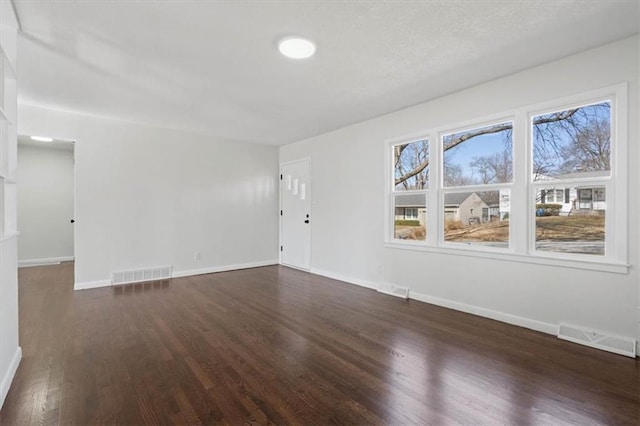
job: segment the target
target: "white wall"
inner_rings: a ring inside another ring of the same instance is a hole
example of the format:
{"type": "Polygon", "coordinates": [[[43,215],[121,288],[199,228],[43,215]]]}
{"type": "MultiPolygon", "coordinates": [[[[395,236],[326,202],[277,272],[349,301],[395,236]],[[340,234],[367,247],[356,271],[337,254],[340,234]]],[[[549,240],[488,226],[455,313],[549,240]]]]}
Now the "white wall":
{"type": "Polygon", "coordinates": [[[113,271],[172,265],[175,274],[188,274],[238,266],[277,262],[277,147],[219,140],[205,136],[29,106],[21,105],[19,109],[19,133],[75,140],[76,174],[75,272],[76,288],[107,285],[113,271]],[[201,252],[201,260],[194,260],[195,251],[201,252]]]}
{"type": "Polygon", "coordinates": [[[637,332],[639,279],[638,270],[638,199],[640,151],[638,144],[638,38],[634,37],[528,70],[403,110],[280,148],[280,162],[311,157],[313,194],[312,207],[312,271],[375,287],[388,283],[410,287],[413,294],[421,298],[550,332],[562,321],[634,338],[637,332]],[[403,250],[384,246],[385,157],[387,140],[426,131],[430,129],[480,118],[526,106],[621,83],[629,82],[629,236],[629,258],[632,264],[628,274],[621,274],[446,254],[403,250]],[[350,210],[348,216],[343,212],[347,205],[350,210]]]}
{"type": "Polygon", "coordinates": [[[73,225],[69,222],[73,217],[73,172],[73,144],[67,143],[65,148],[54,147],[49,144],[33,145],[19,144],[17,177],[18,185],[18,226],[20,230],[18,241],[18,263],[35,263],[50,260],[72,258],[74,254],[73,241],[73,225]]]}
{"type": "Polygon", "coordinates": [[[15,228],[16,204],[16,186],[15,182],[16,156],[16,140],[17,132],[16,119],[17,97],[17,57],[16,52],[17,22],[10,2],[0,1],[0,47],[4,53],[0,56],[0,60],[8,59],[0,68],[0,78],[5,83],[0,85],[0,129],[0,200],[0,408],[3,403],[21,359],[21,349],[19,345],[19,334],[17,270],[17,233],[15,228]]]}

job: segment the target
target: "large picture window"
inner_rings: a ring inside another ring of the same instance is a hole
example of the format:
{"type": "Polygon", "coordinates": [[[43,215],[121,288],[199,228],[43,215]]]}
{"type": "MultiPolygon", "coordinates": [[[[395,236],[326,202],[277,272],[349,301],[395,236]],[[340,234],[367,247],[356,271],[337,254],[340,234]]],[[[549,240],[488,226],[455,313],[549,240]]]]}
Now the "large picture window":
{"type": "Polygon", "coordinates": [[[620,110],[626,103],[626,86],[621,85],[561,101],[505,112],[504,119],[484,120],[462,126],[437,128],[425,133],[428,137],[391,144],[392,172],[390,197],[392,229],[389,241],[430,249],[459,249],[481,253],[488,252],[525,259],[522,255],[550,260],[583,261],[577,268],[592,263],[618,265],[626,265],[626,199],[621,199],[627,186],[624,157],[626,150],[626,117],[620,110]]]}

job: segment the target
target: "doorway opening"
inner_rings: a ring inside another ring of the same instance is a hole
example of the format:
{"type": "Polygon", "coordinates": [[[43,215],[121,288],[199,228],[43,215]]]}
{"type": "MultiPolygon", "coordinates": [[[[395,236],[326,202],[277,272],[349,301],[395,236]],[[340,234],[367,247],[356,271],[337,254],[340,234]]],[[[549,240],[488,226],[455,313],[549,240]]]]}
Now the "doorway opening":
{"type": "Polygon", "coordinates": [[[17,154],[17,223],[20,234],[18,238],[18,267],[24,267],[55,264],[63,262],[71,262],[75,260],[74,228],[75,218],[75,141],[45,138],[35,138],[19,134],[17,154]]]}

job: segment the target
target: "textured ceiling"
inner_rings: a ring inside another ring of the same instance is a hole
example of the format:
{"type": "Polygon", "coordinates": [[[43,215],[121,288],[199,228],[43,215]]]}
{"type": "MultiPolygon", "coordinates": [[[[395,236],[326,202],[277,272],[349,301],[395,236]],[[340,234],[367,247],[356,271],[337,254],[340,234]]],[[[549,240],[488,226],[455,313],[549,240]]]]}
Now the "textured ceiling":
{"type": "Polygon", "coordinates": [[[289,143],[396,110],[564,56],[639,33],[639,1],[556,1],[323,1],[90,1],[14,1],[23,29],[19,44],[20,102],[174,128],[185,129],[230,139],[272,144],[289,143]],[[303,62],[283,58],[276,49],[278,39],[287,35],[301,35],[316,41],[318,48],[316,56],[303,62]]]}

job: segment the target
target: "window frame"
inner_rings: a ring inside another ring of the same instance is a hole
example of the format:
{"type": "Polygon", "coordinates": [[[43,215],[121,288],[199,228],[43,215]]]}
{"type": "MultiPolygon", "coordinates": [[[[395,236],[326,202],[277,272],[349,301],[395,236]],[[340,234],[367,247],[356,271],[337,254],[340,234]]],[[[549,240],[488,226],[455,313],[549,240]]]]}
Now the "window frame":
{"type": "Polygon", "coordinates": [[[433,185],[433,173],[432,140],[428,134],[424,133],[420,133],[414,135],[396,139],[386,142],[387,148],[385,158],[385,169],[388,174],[386,181],[388,185],[385,210],[388,216],[385,220],[385,242],[413,246],[425,246],[430,237],[429,232],[429,218],[430,214],[429,201],[429,192],[433,185]],[[395,183],[394,146],[419,142],[426,141],[429,148],[429,176],[427,188],[418,190],[397,190],[395,183]],[[412,240],[395,238],[395,199],[396,195],[423,195],[425,200],[426,220],[426,225],[427,233],[424,240],[412,240]]]}
{"type": "Polygon", "coordinates": [[[446,241],[444,233],[445,211],[446,206],[445,201],[446,194],[455,193],[467,193],[508,190],[511,195],[515,177],[515,127],[516,125],[515,116],[511,114],[503,114],[477,122],[469,122],[470,124],[454,127],[450,127],[445,130],[438,131],[438,140],[437,149],[439,154],[437,187],[433,188],[440,194],[438,208],[439,213],[438,232],[438,241],[441,246],[445,247],[475,250],[486,252],[513,252],[511,242],[512,230],[513,232],[511,221],[509,223],[509,240],[506,248],[501,247],[489,246],[467,242],[460,242],[446,241]],[[445,186],[444,179],[444,140],[445,136],[483,128],[507,122],[510,122],[512,126],[512,146],[511,155],[512,177],[511,182],[507,182],[488,184],[481,184],[450,186],[445,186]]]}
{"type": "Polygon", "coordinates": [[[435,127],[410,136],[384,140],[385,149],[387,184],[386,210],[384,247],[466,256],[620,273],[628,273],[627,222],[627,195],[628,179],[627,175],[628,123],[628,83],[623,83],[526,106],[472,120],[435,127]],[[597,177],[576,177],[569,179],[533,180],[533,128],[530,124],[533,116],[599,103],[604,101],[611,101],[611,152],[609,176],[597,177]],[[547,252],[535,249],[535,193],[537,189],[574,187],[572,186],[604,186],[606,203],[605,224],[605,252],[603,256],[590,254],[547,252]],[[512,183],[445,187],[443,180],[443,135],[499,123],[512,121],[512,183]],[[510,189],[509,230],[509,249],[444,241],[445,192],[474,192],[478,190],[498,190],[504,188],[510,189]],[[394,177],[393,146],[425,139],[429,141],[429,188],[423,191],[426,197],[427,221],[428,233],[424,241],[413,241],[393,239],[394,177]]]}
{"type": "MultiPolygon", "coordinates": [[[[614,90],[599,95],[593,92],[592,96],[585,96],[583,100],[579,100],[553,104],[549,102],[547,105],[556,105],[545,109],[543,105],[535,110],[529,111],[527,115],[529,160],[530,174],[530,200],[535,198],[536,191],[552,184],[566,188],[575,188],[578,193],[581,187],[604,187],[607,206],[605,213],[605,239],[604,256],[576,253],[567,253],[538,250],[536,246],[536,219],[534,214],[530,220],[529,227],[529,250],[533,255],[545,258],[550,257],[558,257],[569,260],[589,260],[593,258],[598,258],[607,263],[617,263],[620,250],[616,245],[615,241],[625,239],[624,243],[626,247],[626,240],[624,236],[618,234],[626,234],[626,204],[625,208],[625,222],[624,230],[620,231],[621,225],[615,225],[611,216],[615,212],[616,198],[613,194],[613,187],[620,187],[620,181],[624,182],[626,189],[626,167],[622,173],[619,169],[625,163],[620,161],[619,155],[620,145],[625,145],[624,149],[626,153],[627,138],[621,143],[619,137],[620,130],[618,116],[620,112],[619,98],[622,90],[614,90]],[[534,141],[532,120],[535,116],[561,112],[569,109],[583,107],[598,104],[604,102],[610,102],[610,133],[611,145],[609,174],[596,177],[589,176],[566,178],[557,178],[537,181],[533,179],[533,149],[534,141]],[[622,177],[616,180],[615,176],[622,177]]],[[[626,249],[623,262],[626,262],[626,249]]],[[[626,95],[626,86],[623,94],[626,95]]]]}

